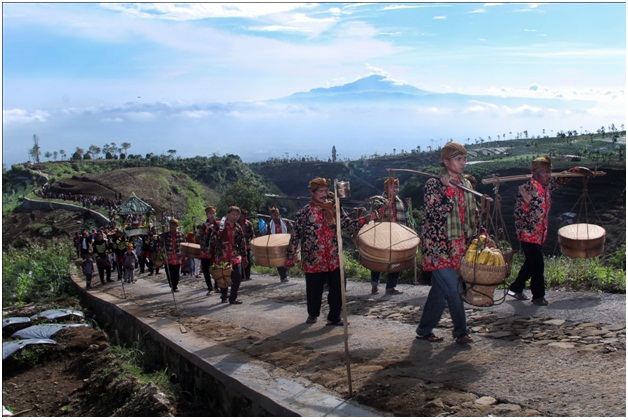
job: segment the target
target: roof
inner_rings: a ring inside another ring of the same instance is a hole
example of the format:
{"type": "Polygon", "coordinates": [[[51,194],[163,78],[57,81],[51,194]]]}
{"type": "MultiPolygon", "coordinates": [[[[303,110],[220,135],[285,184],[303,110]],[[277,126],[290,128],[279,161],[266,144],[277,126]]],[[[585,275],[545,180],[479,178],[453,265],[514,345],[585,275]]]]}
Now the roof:
{"type": "Polygon", "coordinates": [[[118,215],[123,215],[141,213],[141,214],[148,213],[155,213],[154,209],[148,204],[141,200],[132,192],[130,196],[119,206],[113,211],[113,214],[118,215]]]}

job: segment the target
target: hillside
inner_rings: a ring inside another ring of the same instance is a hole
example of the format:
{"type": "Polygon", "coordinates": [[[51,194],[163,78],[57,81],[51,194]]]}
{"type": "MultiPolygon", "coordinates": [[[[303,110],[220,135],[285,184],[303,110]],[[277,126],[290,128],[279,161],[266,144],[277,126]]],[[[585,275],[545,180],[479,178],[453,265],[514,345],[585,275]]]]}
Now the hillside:
{"type": "MultiPolygon", "coordinates": [[[[351,182],[351,197],[344,201],[346,209],[369,205],[368,197],[382,192],[383,181],[389,174],[388,169],[416,169],[437,174],[438,151],[422,151],[418,149],[390,155],[378,156],[352,161],[323,162],[304,159],[271,159],[246,165],[235,155],[174,159],[152,158],[148,160],[137,159],[117,161],[50,162],[34,166],[40,171],[11,170],[2,177],[5,191],[21,187],[38,177],[38,183],[46,182],[43,173],[51,174],[50,188],[52,192],[103,196],[112,200],[117,192],[123,199],[134,193],[155,208],[158,218],[170,210],[187,216],[186,225],[193,226],[203,214],[203,207],[209,203],[217,205],[221,192],[234,182],[243,178],[261,193],[273,193],[257,211],[265,214],[269,206],[278,206],[284,209],[284,216],[290,218],[308,199],[307,185],[309,180],[319,176],[351,182]]],[[[529,163],[534,157],[547,153],[552,154],[555,170],[559,171],[577,165],[605,171],[608,175],[589,180],[585,197],[583,182],[575,180],[556,193],[551,216],[550,236],[545,248],[546,253],[557,253],[556,232],[566,212],[577,213],[570,219],[600,224],[608,230],[608,250],[613,250],[625,242],[625,136],[616,141],[609,137],[578,136],[571,138],[550,138],[484,142],[467,146],[469,153],[467,171],[479,180],[498,174],[502,176],[528,173],[529,163]],[[578,162],[571,161],[577,155],[578,162]]],[[[390,172],[401,179],[400,197],[411,199],[414,209],[422,208],[422,192],[426,177],[405,172],[390,172]]],[[[511,241],[516,243],[512,213],[517,183],[504,183],[500,188],[503,218],[511,241]]],[[[477,190],[494,197],[493,186],[478,183],[477,190]]]]}

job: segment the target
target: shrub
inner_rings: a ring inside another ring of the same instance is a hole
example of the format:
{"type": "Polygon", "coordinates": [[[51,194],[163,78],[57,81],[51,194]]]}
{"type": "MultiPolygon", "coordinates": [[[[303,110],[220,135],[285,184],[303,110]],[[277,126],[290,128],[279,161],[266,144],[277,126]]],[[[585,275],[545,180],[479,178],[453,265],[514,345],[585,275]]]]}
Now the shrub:
{"type": "Polygon", "coordinates": [[[69,262],[73,253],[71,245],[63,242],[52,241],[42,244],[32,244],[20,249],[13,248],[3,251],[2,284],[2,300],[3,306],[9,306],[16,303],[21,304],[46,300],[66,293],[69,289],[70,280],[69,273],[69,262]]]}

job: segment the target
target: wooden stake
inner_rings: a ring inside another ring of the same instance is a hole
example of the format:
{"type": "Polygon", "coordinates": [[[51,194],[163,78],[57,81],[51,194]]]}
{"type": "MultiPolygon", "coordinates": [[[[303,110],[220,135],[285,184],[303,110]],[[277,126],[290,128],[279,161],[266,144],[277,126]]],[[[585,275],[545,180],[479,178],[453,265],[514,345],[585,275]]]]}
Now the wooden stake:
{"type": "Polygon", "coordinates": [[[342,307],[344,333],[345,349],[345,355],[347,371],[348,381],[349,398],[353,396],[352,389],[352,384],[350,362],[348,343],[348,321],[346,305],[345,280],[341,229],[340,208],[340,198],[337,189],[337,178],[334,181],[334,194],[336,198],[335,209],[336,207],[336,232],[337,236],[340,272],[342,307]]]}

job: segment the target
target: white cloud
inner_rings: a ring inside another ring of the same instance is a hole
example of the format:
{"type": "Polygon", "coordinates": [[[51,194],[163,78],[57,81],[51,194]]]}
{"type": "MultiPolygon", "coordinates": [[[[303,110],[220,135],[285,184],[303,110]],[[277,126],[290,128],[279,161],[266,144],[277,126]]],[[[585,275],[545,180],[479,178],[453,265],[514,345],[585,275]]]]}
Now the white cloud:
{"type": "Polygon", "coordinates": [[[278,3],[104,3],[100,5],[104,8],[123,13],[130,16],[146,19],[158,19],[184,21],[212,18],[258,18],[276,14],[290,12],[297,9],[310,8],[310,5],[303,3],[283,3],[278,3]]]}
{"type": "Polygon", "coordinates": [[[3,108],[3,125],[7,124],[20,123],[44,122],[50,117],[50,113],[46,111],[39,110],[31,111],[30,112],[22,109],[12,109],[4,110],[3,108]]]}

